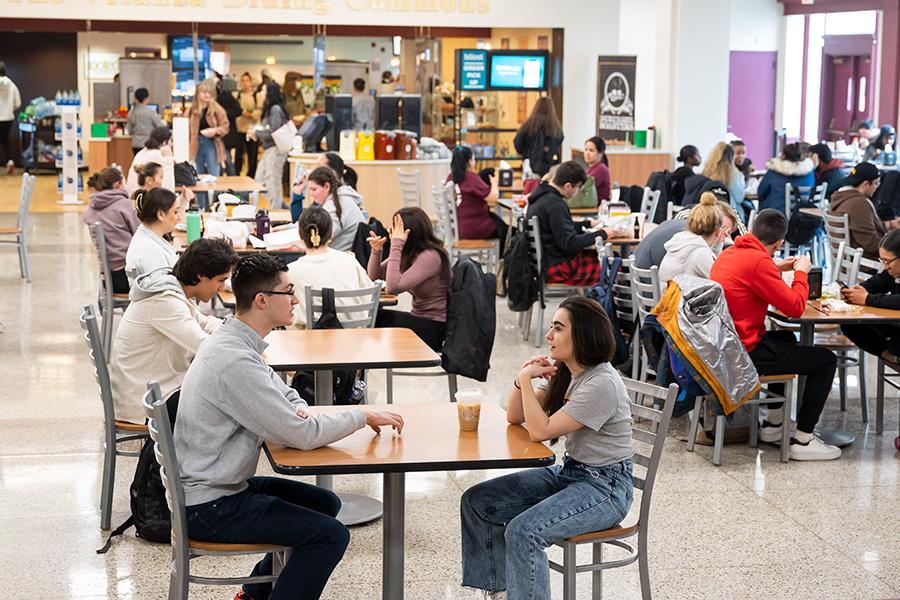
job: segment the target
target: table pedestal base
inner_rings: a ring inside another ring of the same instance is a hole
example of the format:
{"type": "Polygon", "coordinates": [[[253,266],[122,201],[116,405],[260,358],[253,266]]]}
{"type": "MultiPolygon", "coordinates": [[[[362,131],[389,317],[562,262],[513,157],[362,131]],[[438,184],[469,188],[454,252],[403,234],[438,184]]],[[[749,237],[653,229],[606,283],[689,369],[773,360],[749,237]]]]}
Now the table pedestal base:
{"type": "Polygon", "coordinates": [[[850,445],[854,443],[856,439],[854,435],[847,431],[839,429],[835,429],[824,427],[817,427],[815,433],[827,444],[836,446],[842,448],[850,445]]]}
{"type": "Polygon", "coordinates": [[[339,494],[342,505],[337,518],[340,522],[346,526],[361,525],[382,517],[383,511],[382,503],[370,497],[354,494],[339,494]]]}

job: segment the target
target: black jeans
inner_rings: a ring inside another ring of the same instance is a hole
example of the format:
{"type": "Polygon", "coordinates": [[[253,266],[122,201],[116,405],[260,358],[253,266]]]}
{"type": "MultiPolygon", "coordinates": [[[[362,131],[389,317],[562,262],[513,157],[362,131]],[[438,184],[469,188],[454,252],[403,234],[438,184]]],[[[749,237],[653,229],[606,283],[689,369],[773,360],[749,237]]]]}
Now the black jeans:
{"type": "MultiPolygon", "coordinates": [[[[254,477],[248,480],[249,487],[242,492],[202,504],[187,507],[188,534],[191,539],[224,543],[278,544],[292,547],[293,551],[275,584],[244,584],[244,591],[254,600],[318,599],[332,572],[343,556],[350,539],[350,532],[335,518],[341,506],[339,498],[331,491],[297,481],[274,477],[254,477]]],[[[272,574],[272,557],[269,553],[254,568],[251,575],[272,574]]]]}
{"type": "Polygon", "coordinates": [[[1,163],[5,166],[6,162],[13,159],[13,145],[10,140],[10,136],[12,128],[13,121],[0,121],[0,146],[3,150],[3,154],[1,163]]]}
{"type": "Polygon", "coordinates": [[[509,227],[507,223],[504,222],[500,216],[493,212],[489,214],[496,225],[495,235],[491,237],[499,238],[499,255],[501,259],[504,256],[506,239],[509,227]]]}
{"type": "Polygon", "coordinates": [[[887,350],[896,355],[900,355],[900,327],[893,325],[881,325],[877,326],[861,324],[842,325],[841,329],[844,335],[865,352],[878,356],[887,350]]]}
{"type": "Polygon", "coordinates": [[[111,271],[111,278],[113,293],[118,294],[128,294],[130,291],[130,285],[125,270],[119,270],[111,271]]]}
{"type": "Polygon", "coordinates": [[[412,315],[408,312],[380,309],[376,319],[376,328],[394,327],[410,329],[432,349],[440,354],[446,334],[446,322],[439,322],[412,315]]]}
{"type": "MultiPolygon", "coordinates": [[[[749,355],[760,375],[790,374],[805,375],[806,379],[803,396],[797,411],[797,430],[812,434],[828,397],[836,369],[836,356],[828,349],[799,346],[792,331],[768,331],[749,355]]],[[[784,393],[784,384],[775,384],[768,387],[775,393],[784,393]]],[[[770,403],[769,407],[780,407],[781,403],[770,403]]]]}
{"type": "Polygon", "coordinates": [[[243,168],[245,151],[247,156],[247,176],[253,178],[256,172],[258,159],[258,141],[246,140],[245,134],[240,134],[239,139],[235,146],[235,158],[234,163],[236,175],[240,175],[243,168]]]}

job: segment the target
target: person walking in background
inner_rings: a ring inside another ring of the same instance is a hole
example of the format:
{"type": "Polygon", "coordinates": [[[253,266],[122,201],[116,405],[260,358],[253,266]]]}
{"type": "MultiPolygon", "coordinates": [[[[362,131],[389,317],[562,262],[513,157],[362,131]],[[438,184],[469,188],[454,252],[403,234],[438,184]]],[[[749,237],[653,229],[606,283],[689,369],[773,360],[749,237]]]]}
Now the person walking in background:
{"type": "Polygon", "coordinates": [[[287,159],[287,153],[279,151],[271,134],[287,123],[288,118],[284,106],[284,101],[280,87],[274,82],[268,82],[266,89],[266,98],[262,113],[262,128],[258,127],[249,131],[250,137],[259,141],[263,149],[263,154],[255,178],[257,182],[265,186],[270,208],[282,208],[282,188],[281,184],[283,167],[287,159]]]}
{"type": "Polygon", "coordinates": [[[240,91],[238,95],[238,102],[242,111],[240,116],[236,118],[236,126],[239,134],[235,151],[235,166],[236,174],[240,175],[244,165],[244,155],[247,155],[247,176],[253,178],[256,174],[258,155],[258,142],[247,138],[247,133],[257,125],[261,117],[263,102],[263,95],[257,93],[250,74],[246,72],[240,76],[240,91]]]}
{"type": "Polygon", "coordinates": [[[12,145],[9,140],[15,116],[15,111],[21,106],[21,96],[16,84],[7,76],[5,63],[0,60],[0,146],[3,150],[3,156],[6,161],[6,174],[12,174],[15,166],[12,156],[12,145]]]}
{"type": "Polygon", "coordinates": [[[300,83],[301,74],[291,71],[286,74],[283,87],[284,103],[284,107],[287,117],[293,121],[298,127],[304,120],[307,113],[307,108],[301,92],[300,83]]]}
{"type": "Polygon", "coordinates": [[[519,155],[529,160],[531,170],[539,177],[543,177],[553,165],[560,163],[562,144],[564,138],[561,125],[553,102],[550,97],[543,97],[538,99],[528,119],[521,125],[514,139],[514,146],[519,155]]]}
{"type": "Polygon", "coordinates": [[[131,137],[133,151],[135,155],[142,149],[147,138],[154,128],[166,125],[159,116],[156,110],[149,106],[149,93],[147,89],[142,87],[137,89],[134,94],[134,102],[132,108],[127,117],[127,124],[131,137]]]}
{"type": "Polygon", "coordinates": [[[191,106],[189,113],[190,143],[190,155],[194,157],[198,174],[210,174],[216,176],[221,175],[221,166],[225,161],[225,147],[223,139],[230,129],[227,115],[224,109],[214,98],[215,88],[213,83],[205,81],[197,86],[195,102],[191,106]]]}
{"type": "Polygon", "coordinates": [[[353,83],[354,90],[352,100],[353,128],[357,130],[375,130],[375,98],[370,94],[366,93],[366,81],[362,78],[356,78],[353,83]]]}

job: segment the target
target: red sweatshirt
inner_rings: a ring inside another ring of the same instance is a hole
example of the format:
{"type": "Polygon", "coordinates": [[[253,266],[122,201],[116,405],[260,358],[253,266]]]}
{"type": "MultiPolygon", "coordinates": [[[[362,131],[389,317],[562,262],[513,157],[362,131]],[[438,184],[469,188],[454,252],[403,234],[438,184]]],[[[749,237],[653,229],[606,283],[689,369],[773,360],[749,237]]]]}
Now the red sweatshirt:
{"type": "Polygon", "coordinates": [[[798,317],[804,313],[808,295],[808,282],[807,273],[795,270],[793,284],[789,287],[782,278],[782,274],[761,242],[751,234],[746,234],[736,239],[734,246],[723,251],[714,263],[709,277],[722,285],[728,306],[738,334],[749,353],[754,349],[766,331],[765,319],[770,304],[790,317],[798,317]]]}

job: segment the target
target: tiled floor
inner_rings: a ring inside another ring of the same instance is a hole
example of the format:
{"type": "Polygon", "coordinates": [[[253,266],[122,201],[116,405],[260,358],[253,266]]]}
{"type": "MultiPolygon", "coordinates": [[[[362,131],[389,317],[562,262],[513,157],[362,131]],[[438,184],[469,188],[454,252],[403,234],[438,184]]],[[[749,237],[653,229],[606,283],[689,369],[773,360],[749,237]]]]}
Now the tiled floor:
{"type": "MultiPolygon", "coordinates": [[[[166,593],[168,547],[145,543],[128,534],[104,556],[93,553],[103,542],[98,513],[102,417],[94,379],[77,322],[79,307],[96,299],[95,261],[79,213],[33,214],[31,254],[34,281],[29,285],[19,278],[14,252],[0,251],[0,318],[6,330],[0,335],[0,537],[0,588],[11,598],[162,598],[166,593]]],[[[651,519],[651,581],[656,599],[879,599],[900,595],[900,523],[895,514],[898,504],[898,461],[892,442],[898,430],[896,394],[888,402],[886,433],[880,437],[860,423],[859,403],[855,396],[846,415],[838,411],[836,396],[828,405],[826,421],[855,430],[859,439],[837,463],[779,464],[775,449],[756,450],[742,445],[727,447],[722,467],[711,465],[711,449],[699,446],[695,455],[684,452],[684,422],[677,421],[665,451],[651,519]]],[[[497,472],[414,473],[408,477],[406,597],[415,600],[479,598],[475,592],[460,588],[458,501],[463,490],[497,472]]],[[[354,528],[350,548],[327,588],[325,599],[364,599],[381,597],[381,523],[354,528]]],[[[504,396],[519,364],[535,350],[516,336],[515,317],[499,301],[497,338],[489,381],[478,385],[499,401],[504,396]]],[[[398,379],[395,390],[399,402],[428,402],[447,394],[444,379],[398,379]]],[[[640,598],[636,568],[628,568],[605,575],[606,598],[640,598]]],[[[133,473],[134,458],[119,460],[113,519],[117,523],[127,516],[127,488],[133,473]]],[[[336,489],[381,495],[378,476],[336,477],[336,489]]],[[[230,598],[236,590],[192,585],[191,598],[230,598]]],[[[216,560],[214,571],[241,573],[250,569],[248,559],[216,560]]],[[[369,383],[376,396],[384,389],[383,374],[373,372],[369,383]]],[[[579,598],[589,598],[589,577],[582,575],[579,598]]],[[[554,575],[554,597],[561,597],[561,581],[554,575]]],[[[15,217],[0,214],[0,225],[15,217]]],[[[270,472],[262,459],[259,472],[270,472]]]]}

